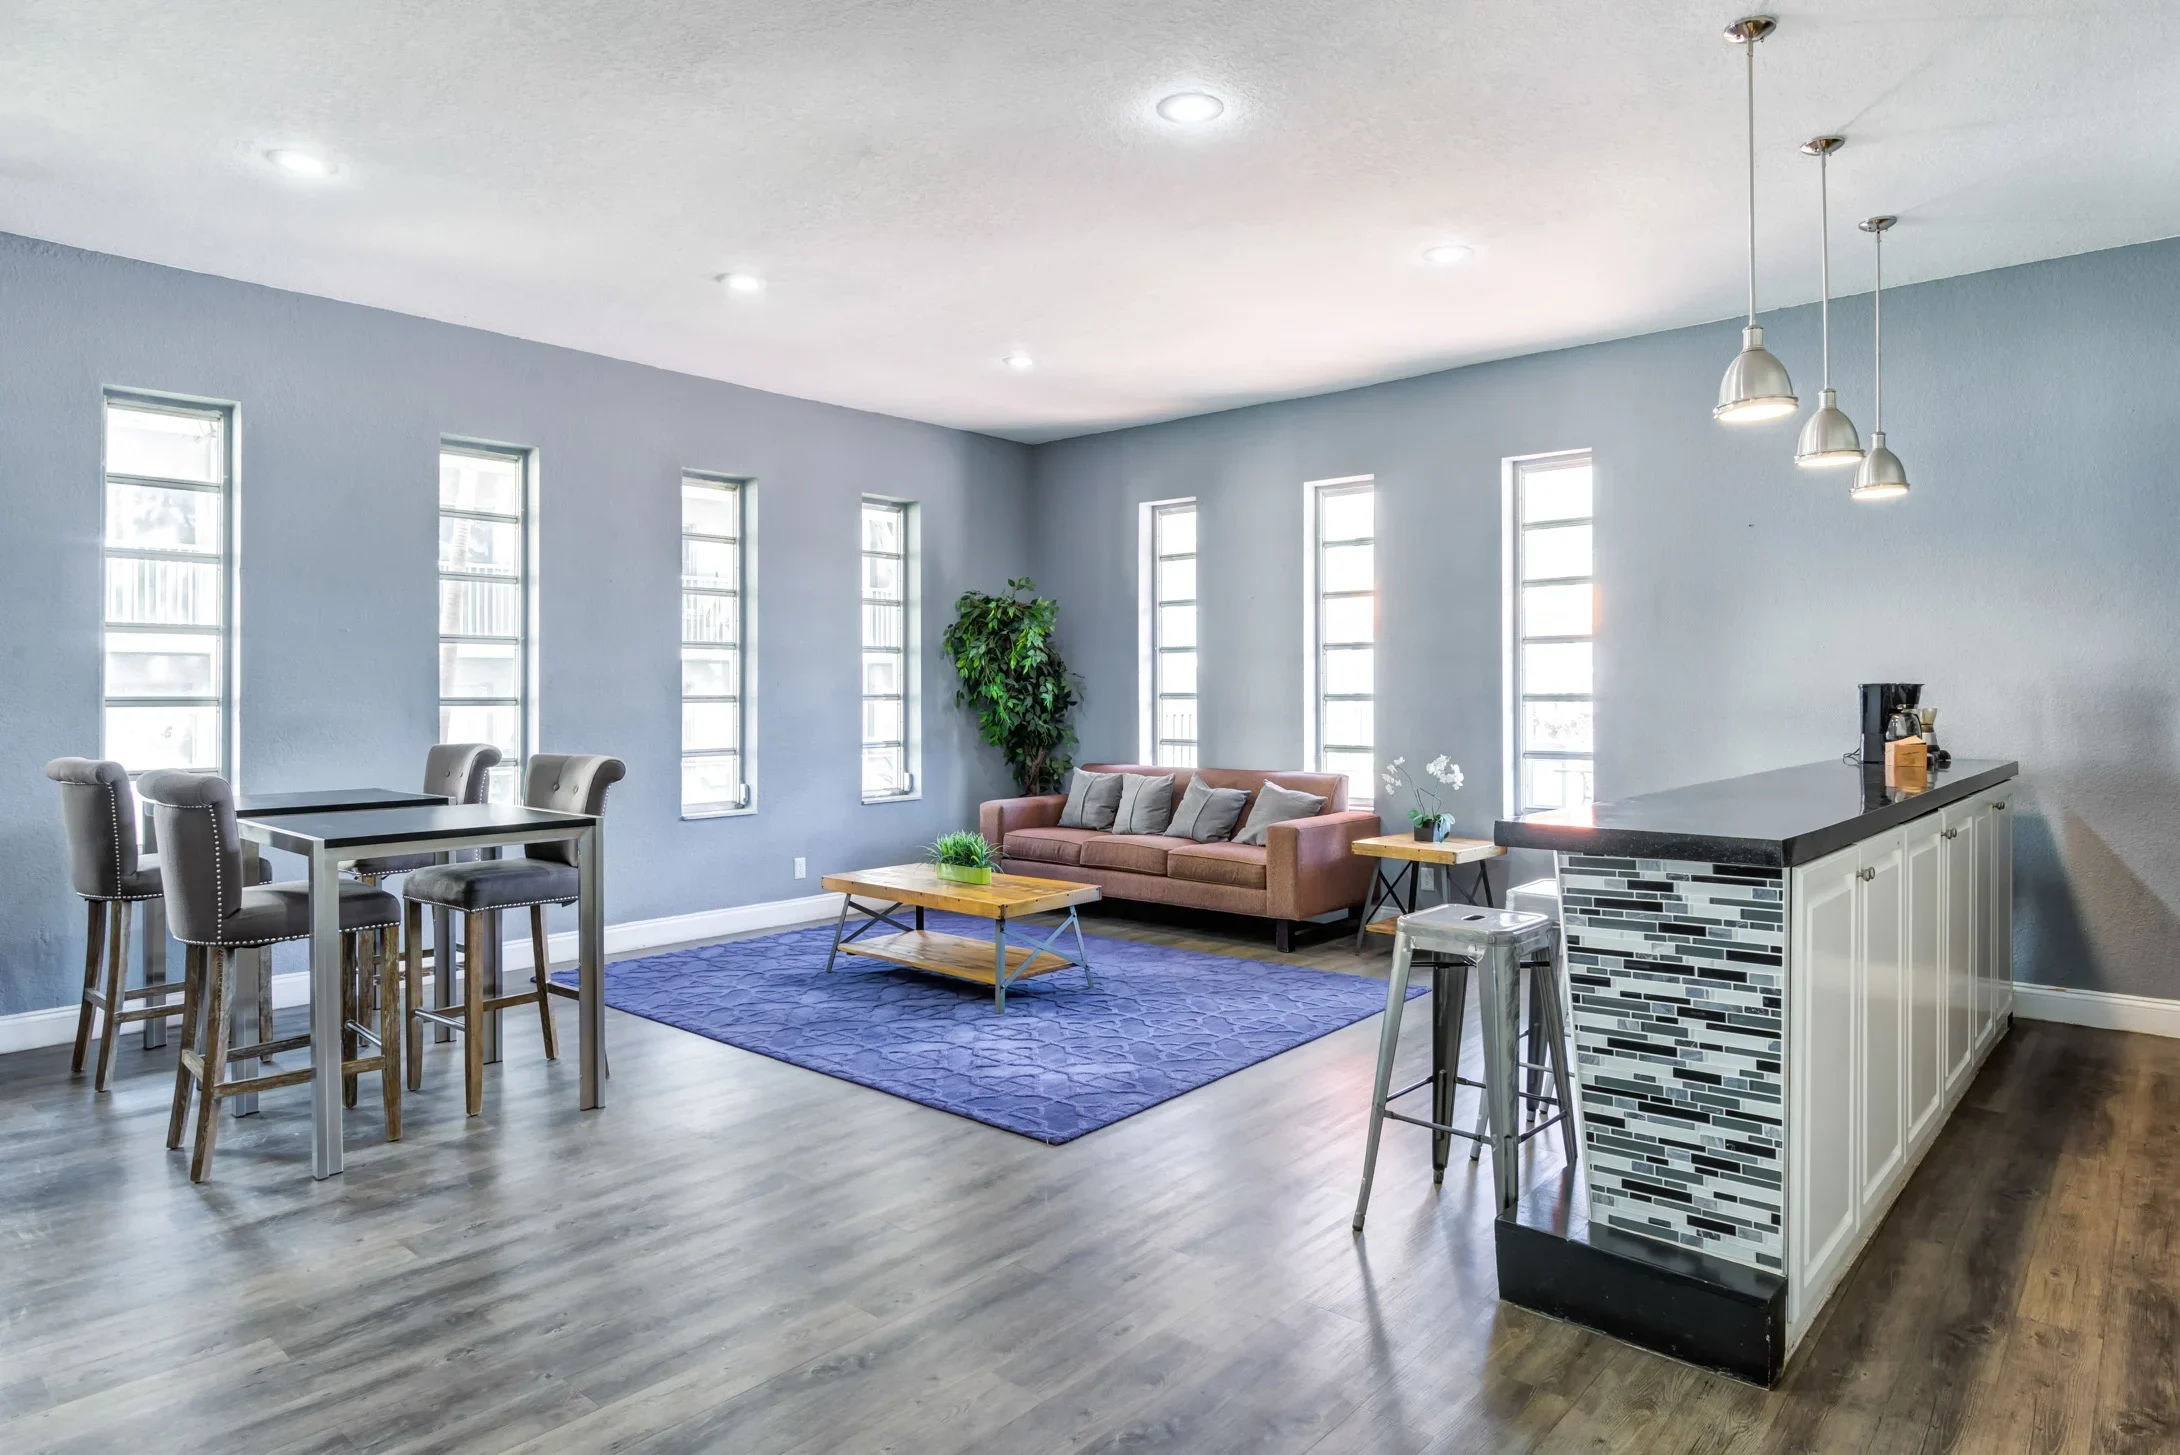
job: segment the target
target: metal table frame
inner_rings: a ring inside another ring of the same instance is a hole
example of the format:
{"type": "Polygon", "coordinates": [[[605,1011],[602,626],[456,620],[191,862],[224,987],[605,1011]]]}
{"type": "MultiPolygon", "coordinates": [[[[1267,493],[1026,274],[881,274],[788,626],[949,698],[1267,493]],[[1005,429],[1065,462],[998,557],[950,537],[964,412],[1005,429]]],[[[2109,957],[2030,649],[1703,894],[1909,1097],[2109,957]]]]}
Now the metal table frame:
{"type": "Polygon", "coordinates": [[[1356,934],[1355,951],[1360,954],[1366,942],[1364,937],[1380,910],[1390,904],[1404,914],[1417,912],[1422,869],[1442,870],[1445,889],[1442,903],[1454,903],[1453,895],[1458,891],[1466,903],[1493,908],[1489,872],[1492,857],[1476,861],[1474,880],[1464,888],[1457,884],[1452,871],[1457,866],[1412,859],[1376,857],[1373,883],[1356,934]],[[1389,873],[1387,865],[1401,866],[1389,873]]]}
{"type": "MultiPolygon", "coordinates": [[[[1083,968],[1087,988],[1095,988],[1076,906],[1067,906],[1064,919],[1024,961],[1022,970],[1010,975],[1007,969],[1007,920],[1003,911],[992,918],[993,933],[995,1013],[1004,1013],[1007,988],[1023,979],[1041,956],[1049,954],[1062,963],[1036,971],[1039,977],[1070,968],[1083,968]],[[1053,947],[1070,929],[1074,935],[1078,951],[1072,959],[1053,947]]],[[[924,932],[925,907],[900,900],[889,903],[879,910],[858,903],[854,895],[845,893],[825,971],[832,973],[840,951],[880,923],[906,934],[912,930],[891,916],[904,907],[914,908],[913,932],[924,932]],[[850,910],[866,917],[854,931],[843,934],[850,910]]],[[[941,974],[945,972],[927,967],[906,966],[926,973],[941,974]]]]}
{"type": "Polygon", "coordinates": [[[579,894],[578,911],[581,1108],[603,1107],[602,1041],[603,1011],[602,823],[595,816],[524,808],[522,822],[489,821],[516,811],[500,805],[444,805],[433,811],[479,819],[476,829],[403,835],[399,810],[356,811],[352,816],[364,822],[382,815],[392,827],[378,834],[362,827],[330,837],[308,831],[316,815],[242,820],[239,829],[246,842],[298,854],[307,860],[311,907],[310,964],[310,1030],[313,1073],[313,1177],[323,1179],[342,1173],[342,1001],[338,903],[340,867],[357,859],[558,841],[576,843],[579,894]]]}

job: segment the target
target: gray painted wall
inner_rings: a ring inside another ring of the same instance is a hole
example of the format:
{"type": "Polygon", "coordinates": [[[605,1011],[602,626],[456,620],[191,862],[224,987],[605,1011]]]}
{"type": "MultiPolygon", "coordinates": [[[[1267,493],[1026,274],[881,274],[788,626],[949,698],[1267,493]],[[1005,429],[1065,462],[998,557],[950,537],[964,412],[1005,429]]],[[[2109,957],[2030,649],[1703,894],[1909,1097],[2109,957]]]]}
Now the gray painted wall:
{"type": "Polygon", "coordinates": [[[1002,441],[770,394],[420,319],[0,235],[0,940],[0,1014],[72,1002],[81,971],[81,908],[67,892],[55,794],[42,763],[99,749],[101,387],[122,386],[240,402],[241,783],[256,790],[415,782],[436,732],[436,448],[443,433],[534,445],[540,456],[541,747],[619,754],[631,765],[609,811],[607,913],[616,923],[815,892],[822,871],[901,859],[939,832],[974,823],[974,803],[1008,787],[1005,771],[950,702],[952,675],[936,644],[961,589],[997,587],[1028,559],[1027,449],[1002,441]],[[678,820],[678,476],[684,467],[748,474],[760,483],[759,815],[687,823],[678,820]],[[925,794],[919,803],[858,803],[858,498],[867,491],[919,500],[924,514],[925,794]],[[811,878],[792,879],[792,856],[809,856],[811,878]]]}
{"type": "MultiPolygon", "coordinates": [[[[1595,450],[1598,497],[1600,794],[1614,797],[1836,755],[1855,746],[1855,683],[1920,679],[1954,752],[2021,760],[2026,784],[2017,832],[2017,977],[2031,981],[2173,998],[2180,931],[2180,514],[2174,458],[2180,427],[2180,242],[2165,242],[1917,286],[1886,294],[1888,431],[1915,488],[1893,505],[1852,505],[1840,474],[1802,472],[1791,461],[1795,422],[1736,431],[1710,420],[1719,375],[1739,344],[1730,322],[1043,446],[1034,455],[1036,582],[1063,604],[1064,647],[1090,687],[1080,726],[1087,759],[1136,754],[1137,503],[1190,494],[1201,500],[1202,761],[1255,768],[1297,764],[1303,744],[1303,481],[1374,472],[1380,487],[1379,752],[1416,761],[1450,751],[1470,772],[1455,809],[1469,832],[1485,832],[1501,809],[1501,459],[1580,446],[1595,450]]],[[[1870,301],[1865,295],[1834,307],[1835,385],[1865,435],[1870,425],[1870,301]]],[[[1807,405],[1818,388],[1817,311],[1806,307],[1764,320],[1807,405]]],[[[1912,220],[1891,237],[1895,252],[1914,248],[1912,220]]]]}

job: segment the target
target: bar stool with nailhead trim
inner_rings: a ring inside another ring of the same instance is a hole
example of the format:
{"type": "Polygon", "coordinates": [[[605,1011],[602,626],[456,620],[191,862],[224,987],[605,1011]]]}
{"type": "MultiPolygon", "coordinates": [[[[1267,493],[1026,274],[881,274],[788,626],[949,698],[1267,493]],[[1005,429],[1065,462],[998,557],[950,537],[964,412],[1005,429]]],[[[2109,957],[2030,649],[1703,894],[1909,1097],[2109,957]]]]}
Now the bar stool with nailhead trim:
{"type": "MultiPolygon", "coordinates": [[[[550,1001],[552,995],[579,998],[575,989],[552,983],[544,924],[544,906],[573,904],[580,895],[575,845],[557,841],[526,845],[522,857],[433,866],[411,873],[404,882],[409,943],[416,944],[424,907],[446,908],[464,915],[460,1014],[424,1010],[420,1003],[420,963],[413,950],[408,958],[409,1001],[406,1024],[410,1090],[421,1088],[421,1026],[426,1021],[463,1033],[466,1108],[469,1116],[481,1115],[488,1021],[504,1009],[534,1003],[539,1007],[545,1057],[556,1060],[557,1046],[550,1001]],[[502,996],[496,975],[502,910],[529,908],[533,950],[533,990],[502,996]]],[[[626,775],[623,760],[595,755],[536,754],[529,759],[522,796],[526,807],[603,816],[607,790],[626,775]]]]}
{"type": "MultiPolygon", "coordinates": [[[[231,1047],[227,1019],[235,951],[310,938],[312,914],[307,881],[246,887],[240,882],[241,842],[230,786],[220,777],[171,771],[145,774],[138,789],[152,806],[162,852],[171,930],[188,949],[182,1017],[182,1041],[166,1145],[179,1148],[193,1088],[200,1098],[190,1178],[202,1183],[209,1173],[218,1118],[217,1102],[228,1097],[306,1082],[313,1074],[309,1067],[228,1080],[228,1062],[309,1047],[309,1035],[270,1039],[250,1046],[231,1047]]],[[[343,1076],[380,1071],[389,1140],[399,1140],[402,1087],[398,1017],[399,994],[391,936],[400,919],[399,901],[384,891],[346,878],[340,881],[338,915],[344,956],[360,956],[358,941],[374,947],[382,1003],[376,1032],[345,1022],[344,1030],[375,1042],[378,1055],[343,1059],[343,1076]]]]}
{"type": "MultiPolygon", "coordinates": [[[[119,1025],[183,1014],[181,981],[127,988],[127,951],[134,905],[164,897],[159,863],[141,855],[136,804],[126,769],[118,762],[66,756],[47,763],[46,775],[62,785],[62,806],[73,888],[88,904],[85,971],[70,1074],[82,1073],[95,1016],[104,1011],[94,1083],[97,1092],[106,1092],[119,1025]],[[132,1006],[127,1002],[143,1000],[153,1004],[132,1006]]],[[[265,1018],[271,1014],[269,962],[260,962],[260,1002],[265,1018]]]]}

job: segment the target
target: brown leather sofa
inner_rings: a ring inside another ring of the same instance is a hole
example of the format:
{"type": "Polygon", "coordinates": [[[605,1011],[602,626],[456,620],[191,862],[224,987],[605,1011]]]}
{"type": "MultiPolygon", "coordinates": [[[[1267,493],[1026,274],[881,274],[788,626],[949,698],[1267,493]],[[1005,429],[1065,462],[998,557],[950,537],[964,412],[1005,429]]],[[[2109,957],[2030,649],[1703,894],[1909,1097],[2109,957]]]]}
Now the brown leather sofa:
{"type": "Polygon", "coordinates": [[[1057,794],[989,801],[980,807],[980,832],[1001,850],[1003,872],[1097,884],[1107,899],[1169,904],[1273,919],[1278,949],[1292,950],[1296,923],[1335,911],[1359,909],[1369,888],[1371,862],[1350,852],[1352,841],[1382,832],[1376,813],[1348,810],[1346,775],[1255,770],[1159,768],[1135,764],[1084,764],[1084,771],[1175,776],[1176,804],[1192,777],[1202,777],[1210,787],[1243,788],[1251,796],[1240,821],[1244,824],[1265,781],[1326,798],[1326,811],[1315,817],[1272,824],[1263,846],[1057,827],[1066,796],[1057,794]]]}

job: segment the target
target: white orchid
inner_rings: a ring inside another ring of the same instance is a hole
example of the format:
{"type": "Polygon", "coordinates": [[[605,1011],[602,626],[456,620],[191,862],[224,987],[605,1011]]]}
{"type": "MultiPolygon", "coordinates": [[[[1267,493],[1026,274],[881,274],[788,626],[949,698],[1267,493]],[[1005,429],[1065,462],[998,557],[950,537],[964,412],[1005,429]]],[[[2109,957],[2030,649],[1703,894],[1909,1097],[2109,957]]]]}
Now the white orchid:
{"type": "MultiPolygon", "coordinates": [[[[1380,779],[1387,798],[1394,798],[1405,790],[1414,790],[1418,806],[1408,811],[1410,822],[1420,829],[1426,825],[1439,825],[1441,833],[1452,826],[1452,817],[1443,811],[1443,804],[1438,794],[1416,782],[1405,769],[1405,756],[1395,758],[1382,769],[1380,779]]],[[[1464,776],[1460,766],[1452,762],[1449,755],[1441,754],[1424,766],[1424,771],[1437,782],[1456,792],[1463,788],[1464,776]]]]}

